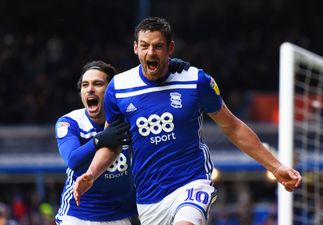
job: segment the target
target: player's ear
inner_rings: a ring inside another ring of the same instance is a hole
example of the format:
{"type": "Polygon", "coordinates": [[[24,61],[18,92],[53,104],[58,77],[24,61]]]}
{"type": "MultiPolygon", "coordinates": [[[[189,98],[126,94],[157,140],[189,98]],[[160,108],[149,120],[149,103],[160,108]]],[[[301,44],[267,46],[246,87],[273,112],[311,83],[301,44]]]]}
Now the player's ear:
{"type": "Polygon", "coordinates": [[[171,56],[174,52],[175,46],[175,42],[172,40],[169,45],[168,48],[169,56],[171,56]]]}
{"type": "Polygon", "coordinates": [[[135,40],[134,43],[134,47],[133,45],[134,51],[134,52],[137,56],[138,54],[138,44],[135,40]]]}

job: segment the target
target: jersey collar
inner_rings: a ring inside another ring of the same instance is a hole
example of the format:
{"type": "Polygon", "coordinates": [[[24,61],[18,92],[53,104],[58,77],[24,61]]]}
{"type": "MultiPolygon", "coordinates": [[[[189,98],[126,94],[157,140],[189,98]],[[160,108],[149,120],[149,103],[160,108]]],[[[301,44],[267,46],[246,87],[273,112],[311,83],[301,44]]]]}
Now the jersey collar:
{"type": "Polygon", "coordinates": [[[104,129],[104,124],[102,125],[96,123],[90,118],[86,109],[83,110],[85,110],[85,114],[91,123],[94,128],[98,131],[100,131],[104,129]]]}

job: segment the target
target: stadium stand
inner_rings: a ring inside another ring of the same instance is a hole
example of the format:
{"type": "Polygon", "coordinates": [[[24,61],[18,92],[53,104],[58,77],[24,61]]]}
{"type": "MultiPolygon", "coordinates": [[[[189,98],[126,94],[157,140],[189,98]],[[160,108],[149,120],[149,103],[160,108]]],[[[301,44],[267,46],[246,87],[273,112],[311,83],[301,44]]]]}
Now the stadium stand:
{"type": "MultiPolygon", "coordinates": [[[[63,163],[58,155],[54,135],[54,123],[58,117],[76,108],[81,107],[81,103],[75,89],[81,66],[90,60],[102,59],[115,65],[120,72],[138,63],[132,51],[132,31],[140,16],[138,1],[123,0],[115,1],[94,1],[78,0],[61,2],[52,0],[42,1],[5,0],[0,2],[0,104],[1,108],[0,125],[0,202],[4,202],[11,210],[11,217],[25,225],[47,225],[51,222],[40,218],[49,218],[53,215],[44,213],[56,210],[65,175],[63,163]],[[40,204],[49,202],[49,206],[40,204]]],[[[278,91],[278,57],[280,44],[286,40],[323,55],[323,32],[315,32],[321,28],[323,2],[314,0],[302,1],[215,1],[211,0],[197,1],[187,1],[155,0],[150,2],[149,14],[166,17],[173,25],[177,48],[175,55],[191,62],[191,64],[205,68],[214,76],[229,107],[242,119],[249,122],[263,140],[273,148],[277,148],[277,108],[267,108],[269,103],[275,105],[278,91]]],[[[211,146],[213,162],[223,172],[219,189],[221,196],[212,212],[213,217],[222,215],[223,221],[211,221],[212,225],[265,224],[266,220],[275,219],[276,184],[264,179],[263,169],[247,157],[242,155],[214,128],[209,127],[207,119],[204,132],[206,142],[211,146]],[[244,186],[243,191],[235,189],[244,186]]]]}

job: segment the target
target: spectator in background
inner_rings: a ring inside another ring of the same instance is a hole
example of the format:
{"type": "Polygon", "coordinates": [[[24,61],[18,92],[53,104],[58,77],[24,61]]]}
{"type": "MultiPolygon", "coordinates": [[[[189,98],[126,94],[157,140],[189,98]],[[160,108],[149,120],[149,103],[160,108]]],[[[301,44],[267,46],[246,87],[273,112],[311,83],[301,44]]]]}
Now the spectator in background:
{"type": "Polygon", "coordinates": [[[0,202],[0,225],[19,225],[15,220],[11,219],[10,219],[9,215],[9,211],[7,206],[3,203],[0,202]]]}
{"type": "Polygon", "coordinates": [[[13,199],[11,203],[12,214],[13,218],[20,222],[27,220],[28,220],[28,206],[26,201],[22,193],[18,191],[18,192],[15,193],[13,199]]]}

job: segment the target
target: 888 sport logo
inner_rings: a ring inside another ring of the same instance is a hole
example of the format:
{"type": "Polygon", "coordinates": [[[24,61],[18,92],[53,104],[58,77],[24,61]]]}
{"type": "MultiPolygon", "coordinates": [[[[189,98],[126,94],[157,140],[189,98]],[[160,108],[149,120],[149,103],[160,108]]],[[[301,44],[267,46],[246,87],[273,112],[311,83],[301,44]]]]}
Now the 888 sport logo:
{"type": "Polygon", "coordinates": [[[155,114],[150,115],[148,118],[144,117],[141,117],[137,118],[136,122],[137,128],[138,126],[138,131],[141,135],[145,137],[151,134],[154,135],[150,137],[150,143],[153,144],[157,145],[161,142],[163,142],[176,139],[175,133],[171,131],[175,130],[174,129],[174,125],[173,120],[174,118],[172,114],[168,112],[166,112],[161,115],[155,114]],[[161,132],[166,133],[161,135],[161,132]]]}
{"type": "Polygon", "coordinates": [[[128,175],[128,170],[127,172],[128,167],[127,158],[123,153],[120,153],[118,158],[115,160],[111,166],[107,168],[107,172],[109,172],[110,173],[106,173],[105,176],[106,179],[112,179],[120,177],[126,175],[128,175]]]}

